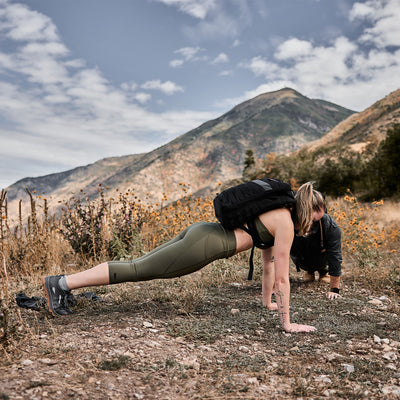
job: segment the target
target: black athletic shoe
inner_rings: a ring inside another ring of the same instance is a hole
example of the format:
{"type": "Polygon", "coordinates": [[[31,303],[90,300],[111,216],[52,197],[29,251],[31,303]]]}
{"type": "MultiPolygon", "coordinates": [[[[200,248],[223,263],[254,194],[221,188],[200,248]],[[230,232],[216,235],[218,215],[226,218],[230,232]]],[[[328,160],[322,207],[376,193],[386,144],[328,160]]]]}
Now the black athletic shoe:
{"type": "Polygon", "coordinates": [[[63,290],[59,287],[58,282],[62,275],[54,276],[43,277],[42,282],[46,297],[48,307],[50,312],[55,316],[64,316],[72,312],[67,303],[68,297],[70,295],[70,291],[63,290]]]}

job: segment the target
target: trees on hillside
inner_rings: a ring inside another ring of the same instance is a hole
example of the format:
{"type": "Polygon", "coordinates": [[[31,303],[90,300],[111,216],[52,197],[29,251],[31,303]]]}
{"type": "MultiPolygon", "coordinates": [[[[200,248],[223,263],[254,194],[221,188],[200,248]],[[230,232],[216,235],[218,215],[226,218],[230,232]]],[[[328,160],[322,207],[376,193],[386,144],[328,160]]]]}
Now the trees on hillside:
{"type": "Polygon", "coordinates": [[[263,162],[263,167],[253,172],[252,153],[248,150],[246,154],[246,160],[242,178],[248,178],[251,170],[251,177],[261,177],[266,176],[278,178],[288,182],[296,181],[300,183],[313,180],[317,182],[317,187],[327,195],[338,196],[343,195],[349,190],[358,194],[366,200],[378,199],[395,195],[400,195],[400,123],[388,129],[386,139],[381,142],[375,154],[367,160],[363,160],[362,155],[339,146],[334,149],[320,149],[316,152],[310,152],[306,150],[301,150],[294,155],[283,155],[269,154],[263,162]]]}
{"type": "Polygon", "coordinates": [[[363,182],[368,187],[369,197],[379,198],[392,196],[392,195],[400,193],[400,124],[395,124],[392,128],[388,129],[386,139],[381,142],[375,155],[367,164],[364,171],[364,177],[363,182]]]}

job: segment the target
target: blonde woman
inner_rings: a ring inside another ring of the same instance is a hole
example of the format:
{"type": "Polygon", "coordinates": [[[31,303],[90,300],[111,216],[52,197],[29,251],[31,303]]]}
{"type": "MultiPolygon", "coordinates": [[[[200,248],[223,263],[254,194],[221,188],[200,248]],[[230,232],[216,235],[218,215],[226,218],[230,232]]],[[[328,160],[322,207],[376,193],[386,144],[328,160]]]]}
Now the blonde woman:
{"type": "MultiPolygon", "coordinates": [[[[216,259],[227,258],[251,248],[253,244],[251,236],[242,229],[228,230],[218,223],[201,222],[189,226],[175,238],[137,259],[128,261],[113,261],[105,262],[87,270],[70,275],[47,276],[42,279],[49,310],[55,316],[64,316],[70,313],[66,300],[70,290],[84,287],[130,282],[179,277],[199,270],[216,259]]],[[[270,247],[262,250],[263,269],[262,286],[262,296],[264,306],[278,311],[282,327],[287,332],[314,332],[315,327],[291,322],[289,312],[290,289],[289,274],[289,263],[290,251],[294,235],[294,226],[302,236],[308,232],[313,222],[322,217],[324,209],[319,197],[314,194],[311,182],[300,187],[297,194],[296,214],[287,208],[275,209],[259,215],[254,221],[262,241],[270,243],[270,247]],[[271,297],[274,292],[277,303],[271,303],[271,297]]]]}

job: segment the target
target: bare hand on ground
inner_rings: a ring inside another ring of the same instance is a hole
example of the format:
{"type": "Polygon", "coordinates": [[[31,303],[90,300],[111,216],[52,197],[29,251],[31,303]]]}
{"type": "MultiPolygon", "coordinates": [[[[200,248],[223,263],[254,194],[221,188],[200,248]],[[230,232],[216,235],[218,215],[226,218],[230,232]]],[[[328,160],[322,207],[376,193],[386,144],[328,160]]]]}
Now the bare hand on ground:
{"type": "Polygon", "coordinates": [[[289,327],[288,328],[284,328],[286,332],[312,332],[316,330],[317,329],[313,326],[291,323],[289,327]]]}

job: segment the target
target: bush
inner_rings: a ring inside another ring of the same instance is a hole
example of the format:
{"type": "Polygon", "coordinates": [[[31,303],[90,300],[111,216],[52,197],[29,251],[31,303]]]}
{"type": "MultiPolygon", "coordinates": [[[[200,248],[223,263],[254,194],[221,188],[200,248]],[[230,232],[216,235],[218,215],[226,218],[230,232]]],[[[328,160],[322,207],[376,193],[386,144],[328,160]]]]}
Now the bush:
{"type": "Polygon", "coordinates": [[[368,188],[366,198],[370,199],[374,198],[378,199],[395,195],[400,193],[400,124],[395,124],[392,128],[387,131],[386,139],[381,142],[375,155],[365,167],[363,183],[364,187],[368,188]]]}

